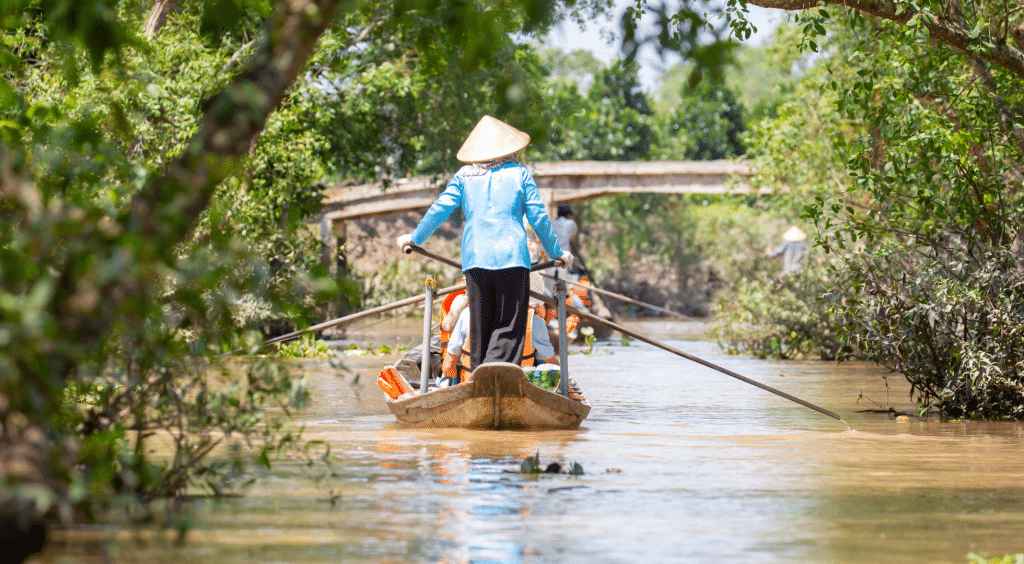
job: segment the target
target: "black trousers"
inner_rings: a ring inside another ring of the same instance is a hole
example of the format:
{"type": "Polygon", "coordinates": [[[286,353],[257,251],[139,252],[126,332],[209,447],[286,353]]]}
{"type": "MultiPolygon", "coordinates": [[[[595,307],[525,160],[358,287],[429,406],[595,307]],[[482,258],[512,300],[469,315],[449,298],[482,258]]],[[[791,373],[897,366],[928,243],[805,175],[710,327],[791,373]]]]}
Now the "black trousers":
{"type": "Polygon", "coordinates": [[[482,363],[501,361],[519,364],[524,346],[529,300],[529,269],[517,267],[498,270],[491,270],[476,268],[465,271],[467,287],[468,306],[470,310],[470,362],[473,371],[482,363]]]}

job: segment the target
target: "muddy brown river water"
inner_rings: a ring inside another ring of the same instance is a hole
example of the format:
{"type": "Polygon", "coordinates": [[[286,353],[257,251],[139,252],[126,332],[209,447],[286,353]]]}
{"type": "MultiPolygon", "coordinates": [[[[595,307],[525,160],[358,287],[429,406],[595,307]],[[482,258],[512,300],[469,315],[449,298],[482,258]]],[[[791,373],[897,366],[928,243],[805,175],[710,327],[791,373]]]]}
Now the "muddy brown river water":
{"type": "MultiPolygon", "coordinates": [[[[348,357],[345,373],[321,361],[304,364],[317,389],[313,407],[299,415],[309,437],[325,440],[338,458],[330,474],[282,462],[263,474],[243,498],[194,502],[195,525],[184,548],[160,541],[140,543],[123,534],[102,549],[71,534],[57,541],[36,562],[334,563],[708,563],[966,563],[968,553],[1024,553],[1024,426],[1016,423],[944,422],[855,412],[886,404],[916,414],[906,382],[898,375],[886,379],[874,365],[770,361],[723,355],[714,344],[692,339],[700,329],[690,324],[656,321],[631,325],[638,331],[838,413],[848,425],[645,344],[599,343],[590,354],[572,354],[569,368],[594,405],[590,415],[578,431],[506,432],[404,428],[394,422],[373,379],[383,363],[396,357],[348,357]],[[518,474],[521,459],[538,452],[542,462],[580,462],[583,476],[518,474]]],[[[379,326],[355,339],[411,341],[415,332],[379,326]]]]}

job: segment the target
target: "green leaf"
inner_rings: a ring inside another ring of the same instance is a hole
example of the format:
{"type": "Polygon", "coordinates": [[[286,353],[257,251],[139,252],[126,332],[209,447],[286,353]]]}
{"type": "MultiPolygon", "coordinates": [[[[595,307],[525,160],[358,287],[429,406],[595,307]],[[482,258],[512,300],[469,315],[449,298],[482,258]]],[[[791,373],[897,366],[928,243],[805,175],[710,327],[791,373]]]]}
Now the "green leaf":
{"type": "Polygon", "coordinates": [[[244,12],[235,0],[204,0],[202,8],[200,23],[200,33],[215,40],[219,40],[223,34],[234,31],[239,28],[243,20],[244,12]]]}

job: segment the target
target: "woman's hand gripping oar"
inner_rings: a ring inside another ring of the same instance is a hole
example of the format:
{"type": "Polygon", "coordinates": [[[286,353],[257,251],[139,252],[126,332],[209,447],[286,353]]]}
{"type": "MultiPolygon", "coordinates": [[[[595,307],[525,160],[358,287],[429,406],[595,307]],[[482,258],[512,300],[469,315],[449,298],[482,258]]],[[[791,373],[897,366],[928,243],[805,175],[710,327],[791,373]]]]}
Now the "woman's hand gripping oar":
{"type": "MultiPolygon", "coordinates": [[[[582,311],[570,306],[566,306],[567,311],[592,322],[598,323],[624,334],[725,374],[828,416],[840,421],[844,421],[838,415],[833,412],[791,395],[741,375],[735,372],[650,338],[587,312],[582,311]]],[[[531,297],[542,301],[549,305],[558,306],[557,301],[547,296],[531,291],[531,297]]]]}
{"type": "MultiPolygon", "coordinates": [[[[256,349],[272,344],[280,343],[295,339],[305,334],[324,330],[333,327],[345,325],[363,318],[411,305],[420,305],[425,297],[421,294],[395,302],[379,306],[360,312],[318,324],[305,329],[293,332],[270,339],[258,345],[256,349]]],[[[462,283],[434,291],[434,297],[439,297],[457,291],[465,289],[466,285],[462,283]]],[[[233,355],[250,349],[239,349],[220,355],[223,357],[233,355]]]]}

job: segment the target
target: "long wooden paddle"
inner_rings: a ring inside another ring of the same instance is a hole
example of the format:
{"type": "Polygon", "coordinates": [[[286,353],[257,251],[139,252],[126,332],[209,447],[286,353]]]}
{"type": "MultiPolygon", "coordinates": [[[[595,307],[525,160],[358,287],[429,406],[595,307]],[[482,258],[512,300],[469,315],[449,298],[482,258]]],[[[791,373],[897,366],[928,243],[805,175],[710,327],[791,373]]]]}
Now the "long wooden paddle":
{"type": "Polygon", "coordinates": [[[592,286],[587,286],[564,278],[560,278],[541,273],[542,276],[554,280],[560,279],[569,284],[579,287],[591,290],[600,294],[622,301],[645,307],[681,318],[690,320],[694,320],[695,318],[661,307],[630,298],[626,296],[592,286]]]}
{"type": "MultiPolygon", "coordinates": [[[[619,332],[715,370],[811,409],[838,420],[843,420],[833,412],[762,383],[756,381],[725,368],[635,332],[615,323],[589,313],[570,306],[566,306],[567,311],[595,323],[601,324],[619,332]]],[[[531,291],[530,296],[553,306],[558,307],[556,300],[545,295],[531,291]]]]}
{"type": "MultiPolygon", "coordinates": [[[[330,328],[347,324],[363,318],[414,304],[422,304],[425,295],[418,295],[391,303],[379,306],[360,312],[325,322],[267,340],[256,347],[258,349],[268,345],[288,341],[308,333],[320,331],[330,328]]],[[[465,289],[466,285],[461,283],[432,292],[435,298],[457,291],[465,289]]],[[[221,355],[222,357],[233,355],[249,349],[239,349],[221,355]]]]}

